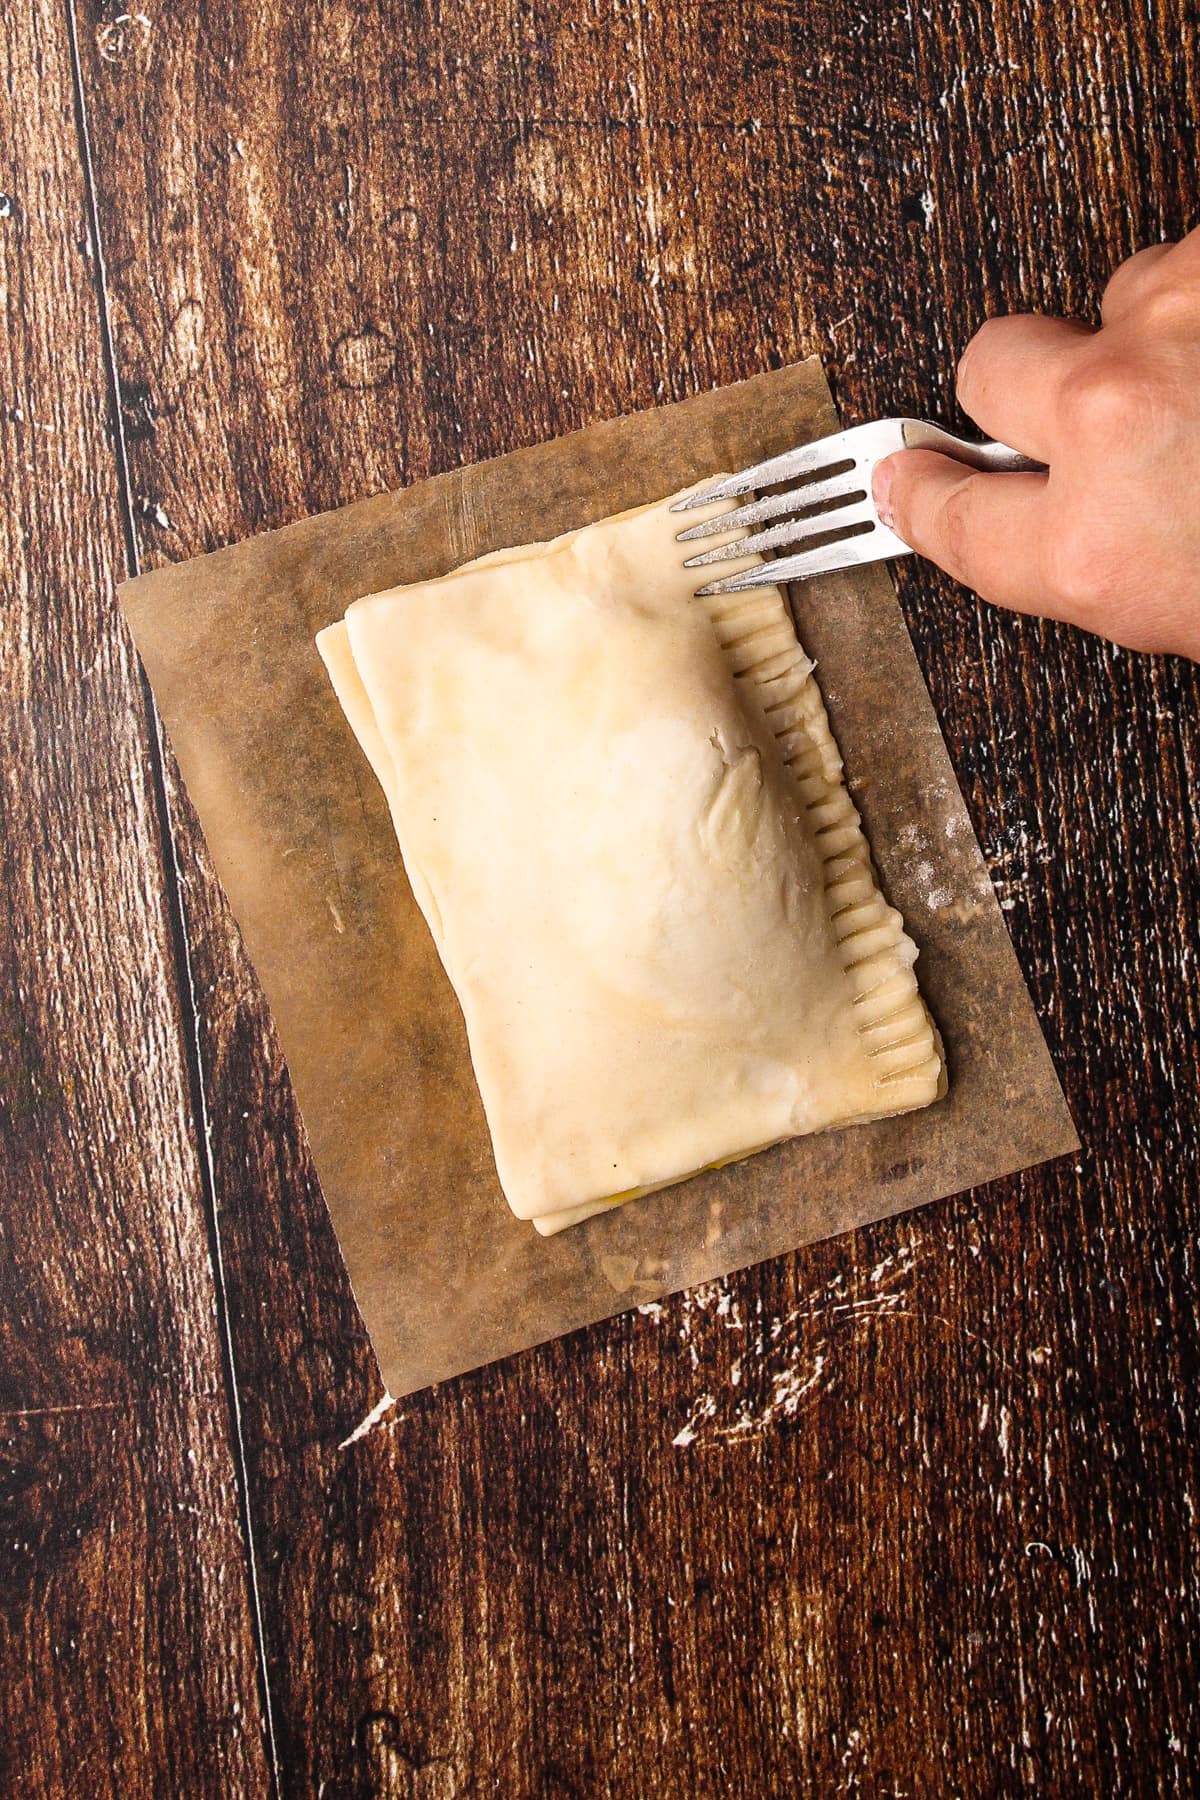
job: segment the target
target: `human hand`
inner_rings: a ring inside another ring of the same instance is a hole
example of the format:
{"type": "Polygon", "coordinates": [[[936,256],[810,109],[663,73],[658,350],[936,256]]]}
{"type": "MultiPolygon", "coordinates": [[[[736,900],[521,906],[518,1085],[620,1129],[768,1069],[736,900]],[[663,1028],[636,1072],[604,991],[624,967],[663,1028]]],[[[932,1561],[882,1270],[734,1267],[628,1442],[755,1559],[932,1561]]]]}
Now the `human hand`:
{"type": "Polygon", "coordinates": [[[972,473],[953,460],[925,450],[904,450],[877,465],[873,494],[882,518],[915,548],[990,602],[1069,621],[1133,649],[1182,653],[1200,661],[1200,235],[1198,228],[1180,242],[1143,249],[1116,270],[1102,296],[1100,327],[1035,314],[992,318],[974,335],[957,368],[957,394],[963,408],[985,432],[1049,466],[1049,473],[972,473]]]}

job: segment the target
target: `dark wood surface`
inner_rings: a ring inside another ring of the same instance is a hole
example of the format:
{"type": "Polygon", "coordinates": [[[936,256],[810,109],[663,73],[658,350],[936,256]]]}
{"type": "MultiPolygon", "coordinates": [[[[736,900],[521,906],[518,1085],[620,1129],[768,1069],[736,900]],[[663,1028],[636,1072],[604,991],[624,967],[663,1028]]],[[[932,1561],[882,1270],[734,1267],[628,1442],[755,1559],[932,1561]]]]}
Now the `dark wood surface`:
{"type": "Polygon", "coordinates": [[[118,620],[112,587],[125,566],[124,499],[108,426],[110,402],[66,19],[48,2],[6,18],[1,51],[6,121],[0,251],[6,322],[0,424],[0,566],[3,570],[0,690],[0,1794],[256,1793],[268,1779],[253,1601],[229,1387],[211,1258],[212,1214],[185,1045],[191,1019],[179,995],[176,880],[161,798],[157,741],[132,647],[118,620]]]}
{"type": "Polygon", "coordinates": [[[820,350],[848,419],[908,409],[951,418],[954,354],[989,310],[1093,311],[1107,270],[1139,243],[1197,222],[1197,26],[1189,1],[1066,9],[1043,0],[863,12],[838,0],[701,5],[196,4],[154,13],[35,0],[5,18],[0,266],[5,286],[0,762],[0,1792],[526,1798],[1189,1793],[1200,1772],[1198,1321],[1200,908],[1197,672],[992,612],[916,565],[899,578],[916,645],[1085,1145],[1070,1161],[798,1254],[420,1395],[355,1435],[381,1396],[266,1014],[147,700],[112,598],[119,575],[578,425],[820,350]]]}

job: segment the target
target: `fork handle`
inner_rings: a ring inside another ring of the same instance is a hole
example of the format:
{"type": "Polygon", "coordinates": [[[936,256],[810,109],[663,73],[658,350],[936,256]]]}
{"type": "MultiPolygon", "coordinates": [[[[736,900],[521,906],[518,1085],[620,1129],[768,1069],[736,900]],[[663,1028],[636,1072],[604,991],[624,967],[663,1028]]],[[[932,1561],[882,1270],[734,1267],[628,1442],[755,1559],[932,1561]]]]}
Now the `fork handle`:
{"type": "Polygon", "coordinates": [[[971,442],[930,423],[914,419],[906,419],[901,422],[905,447],[934,450],[977,470],[999,472],[1043,472],[1046,466],[997,441],[971,442]]]}

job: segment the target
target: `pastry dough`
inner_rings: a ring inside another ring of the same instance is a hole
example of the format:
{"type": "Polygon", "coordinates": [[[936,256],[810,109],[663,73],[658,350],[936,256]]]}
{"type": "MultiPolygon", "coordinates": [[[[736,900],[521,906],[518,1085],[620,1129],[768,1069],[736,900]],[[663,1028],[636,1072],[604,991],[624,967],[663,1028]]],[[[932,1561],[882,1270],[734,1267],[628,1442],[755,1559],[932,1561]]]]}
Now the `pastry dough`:
{"type": "Polygon", "coordinates": [[[916,950],[879,892],[816,683],[778,587],[698,600],[666,499],[535,546],[495,553],[442,578],[362,598],[316,640],[343,709],[386,794],[410,882],[462,1007],[502,1187],[513,1211],[545,1233],[790,1136],[924,1106],[938,1095],[942,1058],[912,971],[916,950]]]}

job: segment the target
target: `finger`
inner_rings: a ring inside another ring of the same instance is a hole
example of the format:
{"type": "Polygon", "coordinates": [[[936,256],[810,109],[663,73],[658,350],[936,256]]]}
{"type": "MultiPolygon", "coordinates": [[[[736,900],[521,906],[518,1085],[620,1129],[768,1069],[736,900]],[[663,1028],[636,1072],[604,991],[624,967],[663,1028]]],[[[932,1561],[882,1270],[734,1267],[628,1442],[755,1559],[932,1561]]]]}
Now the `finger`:
{"type": "Polygon", "coordinates": [[[1185,273],[1190,280],[1200,277],[1200,226],[1196,226],[1170,248],[1173,262],[1180,271],[1185,273]]]}
{"type": "Polygon", "coordinates": [[[883,460],[876,469],[872,492],[881,515],[907,543],[985,598],[1022,611],[1049,610],[1042,572],[1047,477],[1036,473],[979,473],[937,453],[908,449],[883,460]]]}
{"type": "Polygon", "coordinates": [[[985,433],[1040,461],[1049,462],[1062,433],[1057,402],[1060,389],[1095,333],[1093,328],[1078,321],[1031,315],[1015,315],[989,319],[970,341],[957,369],[957,393],[960,404],[985,433]]]}
{"type": "Polygon", "coordinates": [[[1162,243],[1139,250],[1116,269],[1104,290],[1101,301],[1101,317],[1105,326],[1117,323],[1144,301],[1147,295],[1160,281],[1164,272],[1164,265],[1179,246],[1169,243],[1162,243]]]}

